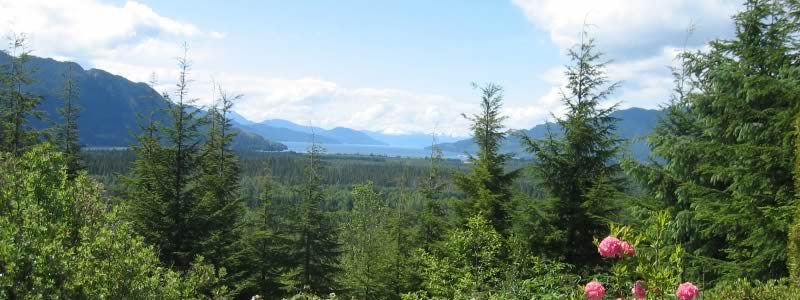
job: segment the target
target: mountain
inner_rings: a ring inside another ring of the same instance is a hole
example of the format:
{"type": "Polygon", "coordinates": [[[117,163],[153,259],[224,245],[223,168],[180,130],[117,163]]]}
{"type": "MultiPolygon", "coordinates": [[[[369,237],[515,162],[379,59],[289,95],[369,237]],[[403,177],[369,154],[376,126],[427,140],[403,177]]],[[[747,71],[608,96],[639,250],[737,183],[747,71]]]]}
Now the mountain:
{"type": "MultiPolygon", "coordinates": [[[[645,160],[649,154],[649,148],[645,140],[647,135],[653,131],[658,121],[664,115],[663,111],[638,108],[630,108],[616,111],[610,115],[619,119],[617,133],[620,138],[626,140],[628,144],[626,148],[636,160],[645,160]]],[[[451,143],[443,143],[439,144],[443,151],[447,151],[463,153],[475,153],[477,150],[477,146],[471,138],[451,143]]],[[[557,124],[548,122],[548,123],[538,125],[528,130],[516,131],[526,134],[535,139],[540,139],[545,138],[549,130],[555,133],[559,133],[561,128],[557,124]]],[[[501,152],[508,153],[513,153],[520,157],[530,157],[530,153],[526,152],[519,139],[514,135],[510,135],[506,140],[501,147],[501,152]]]]}
{"type": "MultiPolygon", "coordinates": [[[[422,133],[400,134],[388,134],[372,131],[364,131],[368,136],[376,140],[381,141],[387,144],[395,146],[413,147],[422,148],[427,147],[431,145],[431,135],[422,133]]],[[[464,139],[464,137],[456,137],[441,135],[437,135],[437,139],[438,143],[446,143],[455,142],[464,139]]]]}
{"type": "Polygon", "coordinates": [[[268,139],[285,142],[311,142],[312,136],[316,142],[330,144],[350,144],[373,145],[387,145],[387,143],[374,139],[363,132],[349,128],[337,127],[329,130],[317,127],[304,126],[286,120],[276,119],[273,119],[244,126],[268,139]]]}
{"type": "MultiPolygon", "coordinates": [[[[29,91],[43,98],[38,109],[44,112],[47,118],[43,121],[34,120],[32,124],[40,128],[46,128],[62,121],[57,111],[63,104],[61,95],[65,80],[63,75],[71,68],[73,79],[77,84],[80,92],[78,104],[80,108],[78,122],[80,143],[89,147],[127,147],[135,141],[134,136],[139,133],[139,117],[166,120],[165,110],[170,104],[147,84],[132,82],[123,77],[98,69],[85,70],[75,62],[62,62],[47,58],[31,57],[27,66],[33,70],[34,83],[27,87],[29,91]]],[[[269,141],[254,133],[241,130],[233,143],[236,149],[282,150],[286,149],[285,145],[269,141]]],[[[11,59],[7,54],[0,52],[0,65],[5,64],[11,59]]]]}
{"type": "MultiPolygon", "coordinates": [[[[248,126],[257,131],[263,131],[265,137],[280,141],[293,142],[299,141],[306,142],[310,141],[310,135],[313,131],[320,143],[347,144],[384,145],[407,147],[423,148],[431,145],[431,135],[422,133],[404,134],[387,134],[375,131],[360,131],[352,129],[340,127],[329,130],[318,127],[300,125],[287,120],[277,119],[270,119],[259,123],[258,129],[251,121],[248,126]],[[292,133],[287,131],[278,131],[279,128],[287,129],[295,132],[292,133]]],[[[454,142],[463,139],[463,137],[440,136],[436,137],[439,142],[454,142]]]]}
{"type": "Polygon", "coordinates": [[[373,139],[366,134],[360,131],[348,128],[341,127],[337,127],[326,131],[322,133],[325,136],[333,138],[347,144],[377,145],[388,145],[387,143],[373,139]]]}
{"type": "Polygon", "coordinates": [[[255,123],[257,124],[245,125],[244,127],[249,130],[260,135],[261,136],[268,139],[283,142],[311,142],[313,138],[314,142],[330,144],[340,144],[341,142],[337,140],[323,136],[302,132],[286,128],[279,127],[275,127],[261,123],[255,123]]]}

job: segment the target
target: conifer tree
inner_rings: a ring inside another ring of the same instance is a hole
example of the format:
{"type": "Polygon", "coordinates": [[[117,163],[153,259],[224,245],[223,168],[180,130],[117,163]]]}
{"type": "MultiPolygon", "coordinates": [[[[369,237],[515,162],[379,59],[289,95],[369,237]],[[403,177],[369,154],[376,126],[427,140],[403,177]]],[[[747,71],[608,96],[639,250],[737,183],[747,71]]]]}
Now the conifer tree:
{"type": "MultiPolygon", "coordinates": [[[[506,172],[505,165],[512,155],[500,153],[500,147],[507,135],[502,123],[507,117],[500,114],[503,98],[501,87],[490,83],[480,88],[482,92],[481,107],[480,113],[463,117],[472,122],[473,139],[478,146],[477,156],[469,155],[469,161],[472,165],[471,171],[466,174],[455,174],[455,185],[466,194],[466,199],[459,209],[463,219],[479,214],[489,221],[497,232],[505,234],[510,222],[511,194],[511,184],[518,175],[519,171],[506,172]]],[[[474,88],[478,88],[477,84],[473,84],[474,88]]]]}
{"type": "Polygon", "coordinates": [[[663,160],[663,169],[668,171],[669,180],[657,182],[668,200],[675,203],[679,213],[676,220],[682,230],[679,234],[684,247],[693,254],[688,260],[687,275],[698,278],[703,274],[707,280],[745,277],[774,278],[786,275],[787,241],[796,193],[793,173],[795,154],[793,122],[800,108],[796,43],[798,24],[795,2],[791,1],[750,0],[746,2],[745,9],[734,17],[736,36],[729,40],[710,41],[709,50],[687,55],[687,66],[695,90],[687,95],[685,102],[676,113],[667,115],[670,134],[655,138],[654,152],[663,160]]]}
{"type": "MultiPolygon", "coordinates": [[[[793,222],[789,230],[789,237],[787,248],[787,264],[792,285],[800,286],[800,209],[796,207],[793,222]]],[[[795,166],[794,170],[795,188],[796,191],[800,191],[800,114],[798,112],[795,123],[795,166]]],[[[800,198],[800,195],[795,196],[800,198]]]]}
{"type": "Polygon", "coordinates": [[[605,72],[606,62],[601,60],[603,55],[597,52],[593,41],[584,31],[581,43],[569,51],[568,55],[572,61],[565,73],[568,80],[566,91],[562,93],[562,101],[567,109],[565,116],[556,119],[561,132],[557,134],[551,131],[544,140],[535,140],[523,135],[522,140],[530,152],[535,155],[534,170],[541,178],[543,187],[554,198],[553,211],[555,229],[562,234],[555,247],[568,263],[581,266],[589,266],[588,262],[596,261],[598,256],[592,239],[606,232],[606,222],[615,206],[614,199],[604,198],[615,194],[618,166],[614,160],[619,148],[620,141],[615,137],[616,121],[611,115],[617,105],[604,109],[599,105],[617,89],[618,83],[610,83],[605,72]]]}
{"type": "Polygon", "coordinates": [[[81,157],[81,147],[79,141],[79,133],[77,120],[79,116],[79,103],[80,91],[78,83],[73,76],[72,64],[69,64],[67,72],[63,75],[65,80],[62,97],[65,105],[58,110],[64,122],[56,126],[56,139],[60,149],[65,155],[70,176],[75,176],[79,170],[83,170],[83,163],[81,157]]]}
{"type": "Polygon", "coordinates": [[[418,213],[418,227],[416,235],[419,240],[418,244],[426,250],[430,250],[435,242],[443,240],[446,234],[448,229],[446,217],[446,212],[442,204],[442,198],[441,194],[444,187],[440,173],[440,165],[442,158],[442,150],[437,144],[436,134],[434,132],[432,136],[429,172],[422,185],[421,194],[424,200],[424,206],[422,211],[418,213]]]}
{"type": "Polygon", "coordinates": [[[343,268],[343,284],[350,290],[352,295],[359,299],[387,299],[394,291],[391,285],[393,278],[392,269],[396,250],[393,237],[390,230],[390,223],[391,211],[376,192],[372,183],[357,185],[352,189],[353,208],[346,218],[341,236],[343,248],[342,262],[343,268]]]}
{"type": "Polygon", "coordinates": [[[243,220],[244,208],[239,191],[239,166],[235,154],[231,148],[231,144],[236,134],[230,117],[230,113],[235,101],[241,98],[241,95],[230,96],[223,88],[218,87],[218,105],[209,109],[207,117],[209,124],[208,135],[202,150],[200,182],[199,192],[202,198],[200,204],[203,215],[203,222],[194,226],[203,226],[205,236],[201,242],[201,253],[211,264],[230,268],[234,263],[235,258],[234,251],[240,236],[239,229],[243,220]]]}
{"type": "Polygon", "coordinates": [[[192,65],[187,56],[188,46],[182,57],[178,59],[179,73],[174,102],[165,92],[164,96],[170,103],[167,113],[170,123],[168,127],[152,121],[143,128],[143,133],[137,137],[139,144],[132,147],[138,158],[133,167],[132,174],[125,180],[130,215],[138,231],[145,237],[146,241],[157,246],[163,263],[178,270],[186,270],[197,254],[202,253],[200,242],[207,238],[206,228],[198,225],[203,224],[207,217],[201,206],[199,184],[201,149],[202,142],[199,131],[203,124],[197,108],[190,105],[195,101],[189,97],[189,73],[192,65]]]}
{"type": "Polygon", "coordinates": [[[273,194],[274,184],[267,181],[264,192],[260,196],[259,206],[254,211],[247,220],[247,224],[243,238],[243,250],[238,254],[243,261],[242,268],[244,275],[240,283],[242,287],[241,294],[245,296],[250,295],[259,295],[268,299],[279,298],[282,286],[280,280],[281,273],[289,266],[285,257],[291,250],[292,242],[283,225],[285,221],[277,212],[273,204],[273,194]]]}
{"type": "Polygon", "coordinates": [[[31,74],[35,71],[27,65],[30,58],[30,51],[27,47],[27,43],[25,34],[9,36],[9,48],[5,52],[12,57],[8,64],[2,66],[0,81],[2,88],[0,96],[0,130],[0,151],[9,152],[18,157],[30,146],[38,143],[38,132],[28,124],[31,119],[42,119],[42,112],[36,110],[41,100],[39,97],[27,91],[27,87],[34,82],[31,74]]]}
{"type": "Polygon", "coordinates": [[[300,201],[295,208],[288,225],[293,247],[287,254],[292,267],[283,274],[283,284],[291,288],[297,288],[319,294],[333,292],[336,287],[336,276],[340,269],[339,265],[341,249],[337,228],[327,212],[323,210],[324,193],[319,172],[323,166],[320,158],[323,148],[314,142],[308,150],[303,183],[298,190],[300,201]]]}

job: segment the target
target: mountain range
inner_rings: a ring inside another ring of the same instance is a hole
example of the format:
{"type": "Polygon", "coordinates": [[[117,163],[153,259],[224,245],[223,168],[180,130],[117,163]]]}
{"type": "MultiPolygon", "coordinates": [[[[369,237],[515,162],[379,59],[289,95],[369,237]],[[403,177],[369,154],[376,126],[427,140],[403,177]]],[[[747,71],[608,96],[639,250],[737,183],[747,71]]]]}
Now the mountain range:
{"type": "MultiPolygon", "coordinates": [[[[646,142],[647,135],[652,132],[659,120],[664,114],[662,110],[656,110],[637,108],[627,108],[629,109],[617,110],[610,115],[618,119],[617,128],[617,134],[619,138],[625,140],[625,149],[634,158],[638,160],[646,160],[650,152],[649,148],[646,142]]],[[[500,151],[504,153],[513,153],[518,157],[531,157],[519,140],[518,134],[525,134],[530,137],[536,139],[541,139],[546,137],[549,131],[557,135],[561,132],[560,125],[551,122],[538,125],[528,130],[517,130],[513,131],[501,146],[500,151]]],[[[466,139],[451,143],[442,143],[437,145],[444,151],[473,154],[478,150],[477,146],[472,139],[466,139]]]]}
{"type": "MultiPolygon", "coordinates": [[[[42,120],[31,120],[34,127],[47,128],[62,121],[57,111],[63,106],[62,91],[66,80],[64,75],[70,71],[79,91],[79,104],[80,109],[78,121],[79,135],[79,143],[89,147],[126,147],[134,143],[134,138],[140,131],[139,118],[150,118],[163,122],[167,120],[165,110],[171,105],[160,94],[144,83],[135,83],[123,77],[97,69],[84,69],[75,62],[62,62],[51,59],[31,56],[26,65],[32,71],[33,83],[26,87],[28,91],[42,98],[38,110],[43,112],[46,117],[42,120]]],[[[286,145],[272,142],[257,134],[238,129],[239,133],[233,142],[233,147],[242,150],[286,150],[286,145]]],[[[11,57],[0,51],[0,65],[8,63],[11,57]]]]}
{"type": "MultiPolygon", "coordinates": [[[[160,94],[144,83],[135,83],[123,77],[98,69],[84,69],[74,62],[62,62],[47,58],[32,57],[27,66],[33,69],[34,83],[28,87],[29,91],[43,98],[39,108],[48,117],[43,121],[34,120],[34,125],[40,128],[49,127],[61,121],[57,111],[63,104],[61,94],[64,84],[64,74],[71,69],[80,91],[79,105],[81,109],[78,121],[81,144],[91,147],[126,147],[134,142],[134,136],[140,132],[138,124],[141,117],[166,121],[165,109],[170,105],[160,94]]],[[[234,142],[234,147],[241,150],[259,150],[278,151],[288,149],[282,142],[314,142],[327,144],[385,145],[420,148],[431,146],[431,136],[423,133],[397,135],[371,131],[362,131],[341,127],[329,129],[302,125],[278,118],[255,123],[234,112],[232,118],[239,133],[234,142]]],[[[627,147],[637,160],[645,158],[649,152],[643,138],[652,131],[661,115],[662,111],[637,108],[614,111],[613,116],[619,119],[618,136],[629,141],[627,147]]],[[[471,139],[447,136],[436,136],[439,144],[444,151],[459,153],[473,153],[478,149],[471,139]]],[[[559,131],[557,124],[545,123],[526,130],[516,130],[535,138],[544,138],[549,128],[555,132],[559,131]]],[[[524,158],[526,152],[515,135],[511,135],[502,146],[501,151],[515,153],[524,158]]],[[[11,57],[0,51],[0,65],[7,63],[11,57]]]]}

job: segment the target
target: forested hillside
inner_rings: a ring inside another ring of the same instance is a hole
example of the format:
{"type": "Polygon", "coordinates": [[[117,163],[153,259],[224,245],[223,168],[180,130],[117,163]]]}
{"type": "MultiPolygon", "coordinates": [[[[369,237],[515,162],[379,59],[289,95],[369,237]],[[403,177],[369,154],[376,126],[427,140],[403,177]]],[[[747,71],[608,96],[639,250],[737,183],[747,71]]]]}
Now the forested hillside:
{"type": "MultiPolygon", "coordinates": [[[[133,143],[132,135],[139,134],[142,118],[150,118],[162,122],[168,119],[164,113],[169,104],[161,95],[147,84],[132,82],[122,77],[97,69],[84,70],[80,65],[72,62],[61,62],[50,59],[29,56],[26,66],[31,82],[24,87],[26,91],[41,98],[40,104],[36,109],[42,112],[42,118],[32,119],[31,124],[37,128],[46,128],[64,121],[58,111],[63,105],[64,86],[67,80],[71,80],[76,94],[80,95],[79,107],[81,111],[77,123],[80,128],[79,135],[79,143],[89,147],[126,147],[133,143]]],[[[250,132],[243,132],[235,138],[234,145],[237,149],[268,150],[283,150],[285,146],[272,142],[250,132]]],[[[9,64],[13,58],[3,51],[0,55],[0,64],[9,64]]]]}
{"type": "Polygon", "coordinates": [[[44,97],[35,90],[34,59],[28,55],[24,35],[14,37],[0,72],[0,299],[589,299],[767,300],[800,299],[800,110],[800,3],[789,0],[747,0],[734,17],[735,37],[713,40],[700,50],[680,50],[671,68],[675,83],[662,111],[620,110],[610,103],[624,83],[608,78],[609,58],[597,47],[589,25],[568,53],[561,99],[565,113],[554,120],[549,131],[508,131],[503,86],[494,83],[474,84],[474,113],[464,115],[475,149],[466,161],[442,159],[442,148],[434,145],[425,159],[329,154],[316,142],[304,154],[233,150],[238,134],[232,109],[242,97],[218,86],[216,104],[204,111],[192,105],[189,49],[177,60],[177,83],[171,92],[156,96],[165,105],[163,118],[136,117],[141,130],[130,132],[131,148],[114,150],[82,149],[79,133],[85,128],[80,120],[90,114],[72,76],[59,82],[62,93],[44,97]],[[627,155],[628,138],[646,133],[647,161],[627,155]],[[53,127],[38,113],[49,97],[60,100],[53,127]],[[531,158],[520,159],[507,151],[512,140],[531,158]],[[655,128],[631,124],[646,124],[656,119],[655,128]]]}

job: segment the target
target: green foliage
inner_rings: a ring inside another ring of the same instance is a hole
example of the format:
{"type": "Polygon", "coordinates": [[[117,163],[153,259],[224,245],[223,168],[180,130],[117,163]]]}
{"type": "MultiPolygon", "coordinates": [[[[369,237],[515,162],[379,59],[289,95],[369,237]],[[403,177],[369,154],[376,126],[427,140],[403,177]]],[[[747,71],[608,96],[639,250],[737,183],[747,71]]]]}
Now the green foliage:
{"type": "Polygon", "coordinates": [[[702,299],[707,300],[739,299],[746,300],[774,300],[797,299],[800,294],[800,289],[791,285],[785,280],[774,280],[764,281],[740,279],[729,281],[724,281],[717,284],[714,288],[702,293],[702,299]]]}
{"type": "Polygon", "coordinates": [[[559,135],[551,132],[546,139],[538,140],[523,135],[522,140],[536,159],[533,164],[534,170],[541,179],[541,184],[554,199],[551,215],[555,218],[550,222],[561,236],[556,242],[548,247],[553,253],[564,257],[566,262],[581,267],[590,268],[599,262],[591,239],[602,233],[606,224],[613,216],[617,207],[615,200],[619,197],[620,183],[618,177],[619,168],[615,160],[620,148],[620,141],[615,137],[616,121],[610,114],[616,110],[616,105],[603,109],[600,104],[615,91],[619,83],[609,83],[605,70],[606,62],[600,61],[603,55],[595,50],[594,42],[584,31],[581,43],[568,52],[572,62],[565,74],[568,80],[567,90],[562,99],[567,108],[565,116],[556,120],[562,131],[559,135]]]}
{"type": "Polygon", "coordinates": [[[502,238],[487,220],[479,215],[468,219],[465,229],[456,229],[451,232],[442,248],[431,252],[419,250],[418,255],[421,262],[421,273],[424,291],[434,298],[455,299],[484,298],[489,295],[499,284],[500,274],[503,269],[501,255],[504,247],[502,238]]]}
{"type": "Polygon", "coordinates": [[[364,299],[388,298],[393,293],[392,282],[395,278],[393,271],[397,249],[392,230],[390,220],[393,216],[381,196],[375,191],[372,182],[362,185],[355,185],[352,191],[353,201],[353,209],[346,215],[341,232],[342,252],[341,260],[343,275],[340,281],[353,297],[364,299]]]}
{"type": "MultiPolygon", "coordinates": [[[[800,206],[795,209],[794,220],[789,230],[787,249],[787,264],[792,284],[796,286],[800,286],[800,206]]],[[[800,191],[800,112],[796,119],[795,126],[796,130],[795,135],[795,167],[794,171],[795,183],[795,187],[796,191],[800,191]]]]}
{"type": "Polygon", "coordinates": [[[507,134],[502,123],[507,117],[501,115],[503,96],[501,87],[493,84],[488,84],[482,88],[481,112],[472,116],[463,115],[466,119],[472,122],[471,127],[474,139],[478,145],[479,149],[476,157],[470,155],[469,162],[473,165],[470,173],[456,174],[455,183],[466,195],[464,203],[460,208],[461,216],[466,219],[477,214],[482,215],[500,234],[505,234],[510,222],[511,196],[511,184],[518,175],[518,170],[506,173],[505,164],[513,157],[508,154],[499,154],[499,147],[507,134]]]}
{"type": "MultiPolygon", "coordinates": [[[[239,188],[240,171],[236,157],[232,149],[232,143],[236,135],[229,115],[234,102],[242,96],[229,96],[220,86],[218,100],[219,106],[210,109],[207,116],[210,124],[209,132],[201,153],[199,184],[198,193],[200,197],[198,206],[201,217],[201,222],[193,225],[201,228],[206,236],[198,243],[201,249],[199,254],[205,257],[212,264],[230,270],[240,264],[238,252],[244,209],[239,188]]],[[[239,274],[232,274],[231,281],[238,280],[239,274]]]]}
{"type": "Polygon", "coordinates": [[[63,119],[63,123],[56,125],[55,144],[59,146],[60,151],[64,154],[67,161],[69,176],[75,176],[79,170],[83,170],[83,164],[81,156],[81,146],[79,142],[78,118],[80,109],[79,110],[80,92],[79,87],[73,76],[72,65],[69,65],[68,69],[63,76],[65,81],[62,98],[64,102],[64,106],[58,110],[59,113],[63,119]]]}
{"type": "Polygon", "coordinates": [[[38,143],[38,132],[31,127],[29,123],[32,119],[42,119],[42,113],[37,110],[41,98],[27,91],[28,86],[33,82],[32,75],[34,71],[28,64],[30,51],[27,47],[27,43],[25,34],[11,36],[9,43],[9,49],[2,51],[12,57],[7,64],[0,66],[0,151],[7,152],[19,157],[24,153],[26,149],[38,143]]]}
{"type": "MultiPolygon", "coordinates": [[[[178,270],[186,270],[195,257],[204,251],[202,243],[210,238],[208,229],[197,225],[202,224],[217,211],[207,211],[200,199],[204,195],[200,187],[201,140],[199,130],[202,123],[197,114],[199,110],[190,106],[191,100],[188,96],[190,62],[185,54],[179,61],[180,73],[176,87],[176,102],[172,103],[168,111],[170,126],[162,126],[152,120],[142,128],[143,134],[138,137],[139,144],[132,147],[138,156],[130,175],[124,180],[125,186],[124,196],[128,207],[127,211],[138,232],[145,237],[146,241],[155,245],[159,251],[163,263],[178,270]]],[[[170,99],[165,93],[164,98],[170,99]]]]}
{"type": "Polygon", "coordinates": [[[282,283],[289,291],[301,290],[319,294],[333,292],[337,286],[335,278],[340,270],[339,263],[341,250],[336,225],[322,207],[325,196],[321,186],[318,171],[323,167],[318,154],[323,151],[320,146],[313,144],[307,156],[308,160],[305,169],[305,182],[297,191],[301,200],[292,212],[287,225],[287,231],[291,240],[291,248],[286,255],[291,267],[282,275],[282,283]]]}
{"type": "Polygon", "coordinates": [[[664,205],[674,208],[677,223],[676,232],[680,242],[691,254],[686,271],[690,279],[704,276],[711,281],[721,278],[732,279],[747,276],[766,279],[786,275],[786,238],[794,206],[795,190],[792,173],[795,134],[791,127],[799,108],[797,53],[793,39],[798,29],[792,1],[759,1],[747,1],[744,10],[735,17],[736,38],[711,42],[709,51],[684,55],[682,67],[675,82],[682,82],[688,77],[691,88],[676,87],[677,99],[670,105],[666,119],[650,139],[654,152],[660,159],[645,168],[632,171],[664,205]]]}
{"type": "Polygon", "coordinates": [[[224,288],[215,289],[217,277],[213,267],[203,264],[202,259],[198,260],[188,273],[182,275],[161,267],[158,258],[152,248],[134,233],[130,224],[118,217],[116,210],[108,212],[99,185],[80,172],[74,178],[68,175],[68,160],[48,145],[34,147],[20,158],[13,158],[6,154],[0,154],[0,299],[44,299],[48,298],[97,299],[203,299],[214,295],[224,297],[224,288]]]}

